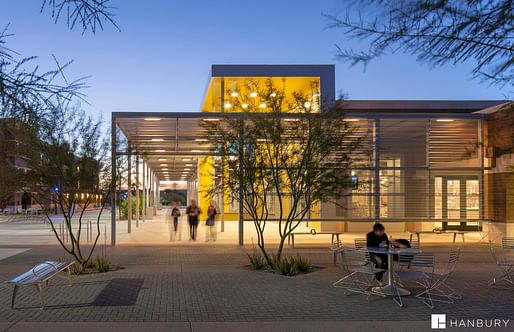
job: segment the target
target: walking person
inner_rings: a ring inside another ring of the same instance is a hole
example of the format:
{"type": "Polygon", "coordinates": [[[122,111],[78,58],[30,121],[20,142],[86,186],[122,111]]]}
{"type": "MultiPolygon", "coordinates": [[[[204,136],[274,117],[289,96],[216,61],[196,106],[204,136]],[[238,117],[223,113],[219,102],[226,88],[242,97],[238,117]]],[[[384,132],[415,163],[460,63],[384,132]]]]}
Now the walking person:
{"type": "Polygon", "coordinates": [[[206,242],[212,241],[216,241],[216,229],[215,220],[217,212],[214,201],[211,201],[207,211],[207,215],[208,215],[206,222],[206,226],[208,227],[206,234],[206,242]]]}
{"type": "Polygon", "coordinates": [[[196,241],[197,229],[198,225],[199,215],[201,212],[200,208],[197,205],[195,200],[191,200],[190,205],[187,207],[186,212],[187,216],[188,214],[188,219],[190,235],[190,240],[196,241]]]}
{"type": "Polygon", "coordinates": [[[180,209],[177,206],[177,204],[175,200],[172,204],[173,207],[171,213],[173,220],[174,234],[176,239],[176,237],[178,226],[178,219],[181,215],[180,209]]]}

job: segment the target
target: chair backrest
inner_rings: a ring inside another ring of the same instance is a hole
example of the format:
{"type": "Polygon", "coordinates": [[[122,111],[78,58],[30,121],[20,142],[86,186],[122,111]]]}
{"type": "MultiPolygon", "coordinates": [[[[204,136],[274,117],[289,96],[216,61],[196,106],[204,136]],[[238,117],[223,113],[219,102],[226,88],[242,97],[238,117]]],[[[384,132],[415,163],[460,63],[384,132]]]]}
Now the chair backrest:
{"type": "Polygon", "coordinates": [[[366,249],[367,247],[367,239],[365,238],[355,238],[354,242],[355,244],[355,249],[366,249]]]}
{"type": "Polygon", "coordinates": [[[411,241],[410,242],[411,248],[418,249],[419,249],[420,245],[418,241],[418,238],[417,237],[413,237],[411,241]]]}
{"type": "Polygon", "coordinates": [[[403,264],[408,264],[412,268],[419,268],[433,270],[434,268],[434,254],[430,252],[424,252],[415,254],[406,252],[400,252],[398,258],[399,262],[403,264]]]}
{"type": "Polygon", "coordinates": [[[349,272],[353,267],[362,266],[368,264],[369,258],[369,254],[364,250],[355,249],[351,248],[345,248],[341,250],[341,255],[343,266],[349,272]]]}
{"type": "Polygon", "coordinates": [[[502,240],[502,245],[503,249],[514,249],[514,237],[503,237],[502,240]]]}
{"type": "Polygon", "coordinates": [[[446,268],[442,275],[444,278],[448,278],[450,274],[454,271],[459,259],[460,255],[460,248],[452,248],[449,254],[446,268]]]}

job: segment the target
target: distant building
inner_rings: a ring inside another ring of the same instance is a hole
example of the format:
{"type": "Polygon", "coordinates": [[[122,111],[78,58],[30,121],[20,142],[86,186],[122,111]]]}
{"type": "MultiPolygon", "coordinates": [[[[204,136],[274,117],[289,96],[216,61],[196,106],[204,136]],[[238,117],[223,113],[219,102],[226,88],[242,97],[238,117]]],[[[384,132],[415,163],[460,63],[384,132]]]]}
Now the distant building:
{"type": "Polygon", "coordinates": [[[39,208],[32,199],[30,194],[24,191],[20,180],[21,176],[30,170],[28,157],[21,153],[20,146],[19,131],[22,125],[16,120],[3,117],[0,121],[0,167],[1,171],[0,178],[2,188],[0,190],[0,211],[7,213],[21,213],[33,208],[39,208]]]}

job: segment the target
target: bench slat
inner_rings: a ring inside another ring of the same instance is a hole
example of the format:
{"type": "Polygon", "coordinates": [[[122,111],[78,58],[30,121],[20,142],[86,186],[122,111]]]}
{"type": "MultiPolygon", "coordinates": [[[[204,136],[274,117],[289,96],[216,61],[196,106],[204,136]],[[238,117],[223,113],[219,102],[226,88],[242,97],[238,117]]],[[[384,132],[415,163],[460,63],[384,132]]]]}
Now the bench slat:
{"type": "Polygon", "coordinates": [[[74,264],[74,262],[62,262],[46,261],[43,263],[37,264],[31,269],[15,277],[8,281],[8,283],[18,285],[31,285],[41,283],[46,281],[67,268],[74,264]]]}

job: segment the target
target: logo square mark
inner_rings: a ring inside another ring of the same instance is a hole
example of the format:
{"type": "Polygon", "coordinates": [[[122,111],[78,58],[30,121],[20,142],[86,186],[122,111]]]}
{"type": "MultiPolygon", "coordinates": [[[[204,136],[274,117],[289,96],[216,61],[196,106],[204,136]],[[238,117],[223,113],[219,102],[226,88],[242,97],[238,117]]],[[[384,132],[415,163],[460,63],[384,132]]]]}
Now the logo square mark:
{"type": "Polygon", "coordinates": [[[446,329],[446,314],[432,314],[431,317],[431,328],[434,329],[446,329]]]}

